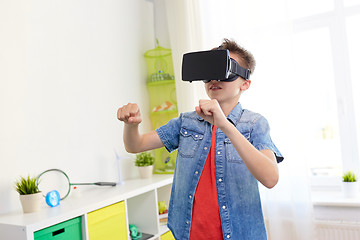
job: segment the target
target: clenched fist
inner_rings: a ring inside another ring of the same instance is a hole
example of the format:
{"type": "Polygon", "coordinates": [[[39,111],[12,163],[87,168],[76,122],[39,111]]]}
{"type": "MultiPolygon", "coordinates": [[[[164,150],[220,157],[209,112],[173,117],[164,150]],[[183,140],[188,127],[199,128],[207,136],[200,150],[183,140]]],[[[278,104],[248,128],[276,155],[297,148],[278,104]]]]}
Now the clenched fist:
{"type": "Polygon", "coordinates": [[[128,104],[123,106],[118,109],[117,114],[117,118],[121,121],[122,121],[126,124],[140,124],[142,120],[141,117],[139,106],[135,103],[128,103],[128,104]]]}
{"type": "Polygon", "coordinates": [[[228,123],[226,117],[223,112],[217,100],[215,99],[211,99],[213,100],[199,100],[199,106],[196,106],[195,109],[198,115],[204,119],[206,121],[216,126],[221,129],[224,125],[228,123]]]}

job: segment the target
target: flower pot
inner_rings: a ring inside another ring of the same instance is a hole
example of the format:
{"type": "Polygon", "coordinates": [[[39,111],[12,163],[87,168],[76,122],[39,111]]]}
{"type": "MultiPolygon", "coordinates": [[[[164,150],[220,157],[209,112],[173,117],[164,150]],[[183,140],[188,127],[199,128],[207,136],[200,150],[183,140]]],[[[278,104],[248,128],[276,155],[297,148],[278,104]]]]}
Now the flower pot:
{"type": "Polygon", "coordinates": [[[343,182],[342,185],[344,196],[348,198],[356,197],[357,196],[359,191],[359,187],[358,182],[343,182]]]}
{"type": "Polygon", "coordinates": [[[28,213],[35,212],[40,210],[41,202],[43,197],[41,192],[37,192],[39,193],[23,195],[18,195],[20,196],[20,200],[23,210],[24,213],[28,213]]]}
{"type": "Polygon", "coordinates": [[[150,166],[138,167],[140,175],[140,177],[144,179],[149,178],[151,178],[153,171],[153,165],[150,166]]]}

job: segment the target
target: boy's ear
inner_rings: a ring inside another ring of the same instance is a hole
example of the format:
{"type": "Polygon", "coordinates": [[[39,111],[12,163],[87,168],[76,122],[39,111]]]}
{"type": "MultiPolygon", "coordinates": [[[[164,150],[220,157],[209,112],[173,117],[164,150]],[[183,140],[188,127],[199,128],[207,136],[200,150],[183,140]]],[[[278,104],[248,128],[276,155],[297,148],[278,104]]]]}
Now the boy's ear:
{"type": "Polygon", "coordinates": [[[244,81],[241,86],[240,89],[241,91],[245,91],[246,90],[250,87],[251,83],[251,82],[250,78],[249,80],[244,81]]]}

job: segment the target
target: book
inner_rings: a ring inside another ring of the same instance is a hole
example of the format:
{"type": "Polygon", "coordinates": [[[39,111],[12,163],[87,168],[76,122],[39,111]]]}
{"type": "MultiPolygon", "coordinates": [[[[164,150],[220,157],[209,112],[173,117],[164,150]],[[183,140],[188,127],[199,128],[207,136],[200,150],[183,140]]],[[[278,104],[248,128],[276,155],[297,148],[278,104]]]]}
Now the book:
{"type": "Polygon", "coordinates": [[[159,219],[160,225],[166,225],[168,220],[168,213],[166,212],[167,213],[159,214],[159,219]]]}

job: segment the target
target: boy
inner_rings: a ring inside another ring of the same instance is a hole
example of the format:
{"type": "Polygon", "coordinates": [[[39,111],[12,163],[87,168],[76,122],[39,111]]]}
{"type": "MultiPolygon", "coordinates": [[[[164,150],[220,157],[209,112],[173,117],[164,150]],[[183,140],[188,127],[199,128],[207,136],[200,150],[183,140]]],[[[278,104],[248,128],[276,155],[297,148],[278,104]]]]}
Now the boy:
{"type": "MultiPolygon", "coordinates": [[[[266,239],[266,232],[262,212],[258,186],[258,181],[268,188],[274,187],[277,183],[279,177],[277,163],[283,160],[281,154],[271,140],[269,133],[269,126],[265,118],[259,114],[243,109],[239,101],[241,93],[250,87],[251,80],[246,80],[239,76],[233,81],[221,81],[213,80],[205,82],[205,88],[210,100],[200,100],[195,112],[183,113],[177,118],[170,120],[168,124],[146,134],[139,134],[138,127],[141,121],[140,111],[137,105],[129,103],[118,110],[117,116],[119,120],[124,122],[124,143],[127,151],[133,153],[145,151],[165,146],[169,152],[178,149],[178,153],[169,207],[169,217],[168,226],[176,239],[215,239],[232,239],[236,240],[245,239],[253,240],[258,239],[266,239]]],[[[225,39],[219,49],[228,49],[231,57],[241,66],[248,69],[253,73],[255,65],[255,61],[251,53],[238,46],[236,42],[225,39]]]]}

